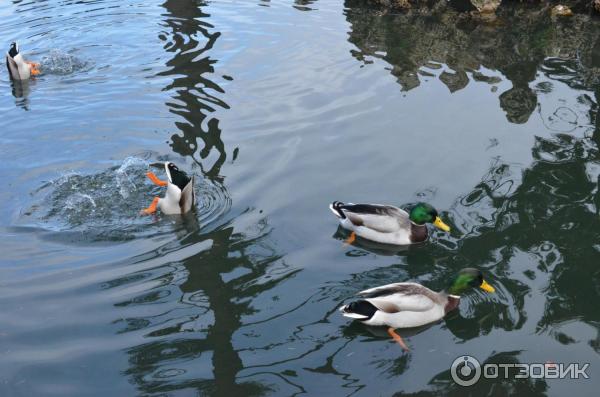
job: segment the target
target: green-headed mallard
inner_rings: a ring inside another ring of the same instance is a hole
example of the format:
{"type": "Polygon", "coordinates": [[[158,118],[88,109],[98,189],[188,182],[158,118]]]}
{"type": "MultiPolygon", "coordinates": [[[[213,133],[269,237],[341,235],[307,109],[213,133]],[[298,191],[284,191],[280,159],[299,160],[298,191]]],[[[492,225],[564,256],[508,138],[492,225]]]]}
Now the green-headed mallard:
{"type": "Polygon", "coordinates": [[[150,164],[151,166],[160,167],[165,169],[168,179],[166,182],[161,180],[151,171],[146,174],[149,179],[158,186],[167,186],[167,190],[164,198],[155,197],[150,206],[140,212],[143,214],[151,214],[156,212],[157,208],[166,215],[177,214],[183,214],[189,212],[193,207],[195,203],[194,182],[194,177],[189,177],[186,173],[182,171],[172,162],[150,164]]]}
{"type": "Polygon", "coordinates": [[[348,242],[354,241],[355,234],[365,239],[384,244],[405,245],[422,242],[429,238],[426,223],[430,223],[442,230],[447,232],[451,229],[440,218],[436,209],[427,203],[418,203],[411,209],[410,214],[396,206],[373,204],[345,204],[335,200],[330,206],[333,213],[337,216],[342,227],[353,232],[348,242]]]}
{"type": "Polygon", "coordinates": [[[388,326],[388,332],[404,349],[408,350],[402,339],[394,330],[398,328],[408,328],[422,326],[440,320],[449,312],[457,308],[462,294],[470,288],[478,287],[489,293],[496,291],[483,278],[482,272],[474,268],[465,268],[460,271],[448,288],[440,292],[435,292],[417,283],[407,282],[390,284],[361,291],[358,295],[362,295],[364,298],[343,306],[340,309],[344,316],[375,326],[388,326]]]}
{"type": "Polygon", "coordinates": [[[6,62],[10,77],[14,80],[25,80],[29,79],[31,75],[37,75],[41,72],[38,70],[39,64],[33,62],[29,62],[25,60],[23,56],[19,51],[18,45],[16,42],[12,42],[9,50],[6,55],[6,62]]]}

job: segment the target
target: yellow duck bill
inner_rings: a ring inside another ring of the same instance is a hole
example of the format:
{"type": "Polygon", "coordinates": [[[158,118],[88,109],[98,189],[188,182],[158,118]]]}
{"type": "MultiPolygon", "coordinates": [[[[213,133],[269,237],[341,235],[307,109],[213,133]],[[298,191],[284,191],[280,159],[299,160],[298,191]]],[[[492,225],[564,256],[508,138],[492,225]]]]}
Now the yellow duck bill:
{"type": "Polygon", "coordinates": [[[436,217],[433,223],[434,226],[446,232],[448,232],[450,231],[450,227],[443,222],[439,216],[437,217],[436,217]]]}
{"type": "Polygon", "coordinates": [[[484,280],[483,280],[481,285],[479,287],[483,290],[489,293],[494,293],[495,291],[494,287],[493,287],[484,280]]]}

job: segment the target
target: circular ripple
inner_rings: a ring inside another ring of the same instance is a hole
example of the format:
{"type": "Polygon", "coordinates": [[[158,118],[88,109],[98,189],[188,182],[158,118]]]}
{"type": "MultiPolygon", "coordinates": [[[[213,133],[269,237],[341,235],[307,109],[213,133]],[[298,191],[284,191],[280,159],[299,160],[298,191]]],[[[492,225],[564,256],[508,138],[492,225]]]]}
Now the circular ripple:
{"type": "MultiPolygon", "coordinates": [[[[128,157],[122,164],[94,174],[69,173],[45,184],[32,193],[37,200],[21,214],[20,224],[40,228],[47,231],[63,233],[62,239],[70,242],[117,241],[124,241],[143,236],[154,236],[159,234],[170,233],[181,228],[185,228],[190,222],[182,222],[183,218],[178,216],[165,216],[159,213],[152,217],[138,215],[141,209],[148,206],[154,197],[164,195],[164,188],[155,186],[148,181],[146,175],[150,161],[136,157],[128,157]]],[[[196,176],[195,188],[197,200],[197,211],[190,215],[199,221],[194,224],[204,227],[220,219],[231,207],[231,200],[225,187],[219,182],[196,176]]]]}
{"type": "Polygon", "coordinates": [[[196,184],[195,188],[197,200],[197,216],[200,224],[204,226],[209,225],[221,218],[224,214],[228,212],[231,206],[231,199],[225,187],[219,182],[208,179],[200,179],[196,184]]]}

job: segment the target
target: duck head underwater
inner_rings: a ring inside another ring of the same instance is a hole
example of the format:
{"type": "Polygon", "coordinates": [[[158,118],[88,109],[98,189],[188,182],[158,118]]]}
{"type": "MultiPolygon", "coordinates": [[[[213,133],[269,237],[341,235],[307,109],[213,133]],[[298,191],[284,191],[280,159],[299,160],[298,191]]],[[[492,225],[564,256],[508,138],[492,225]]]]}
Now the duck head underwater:
{"type": "Polygon", "coordinates": [[[32,76],[40,75],[39,65],[38,63],[26,61],[20,51],[17,42],[12,42],[9,50],[6,55],[7,69],[12,80],[28,80],[32,76]]]}

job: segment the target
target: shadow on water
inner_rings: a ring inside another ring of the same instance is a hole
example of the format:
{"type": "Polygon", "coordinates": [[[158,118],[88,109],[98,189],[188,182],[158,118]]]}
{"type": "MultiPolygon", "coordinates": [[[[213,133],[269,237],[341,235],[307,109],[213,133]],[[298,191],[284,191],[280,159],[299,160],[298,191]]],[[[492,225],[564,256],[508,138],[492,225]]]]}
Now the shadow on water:
{"type": "Polygon", "coordinates": [[[166,63],[168,70],[159,73],[160,76],[173,76],[173,80],[164,90],[173,92],[173,101],[166,103],[171,112],[182,117],[184,121],[179,121],[175,123],[181,134],[171,136],[171,146],[174,151],[184,156],[190,156],[201,168],[204,175],[213,178],[219,176],[220,170],[227,157],[226,151],[222,140],[218,118],[208,116],[218,108],[229,109],[228,105],[213,93],[223,94],[225,90],[207,77],[215,72],[213,66],[217,61],[209,57],[208,52],[222,33],[209,31],[214,27],[205,20],[210,16],[201,9],[206,4],[202,1],[186,0],[169,0],[162,5],[167,11],[163,25],[167,29],[159,34],[159,38],[165,42],[164,49],[174,57],[166,63]],[[217,154],[217,158],[207,170],[203,164],[214,149],[217,154]]]}

